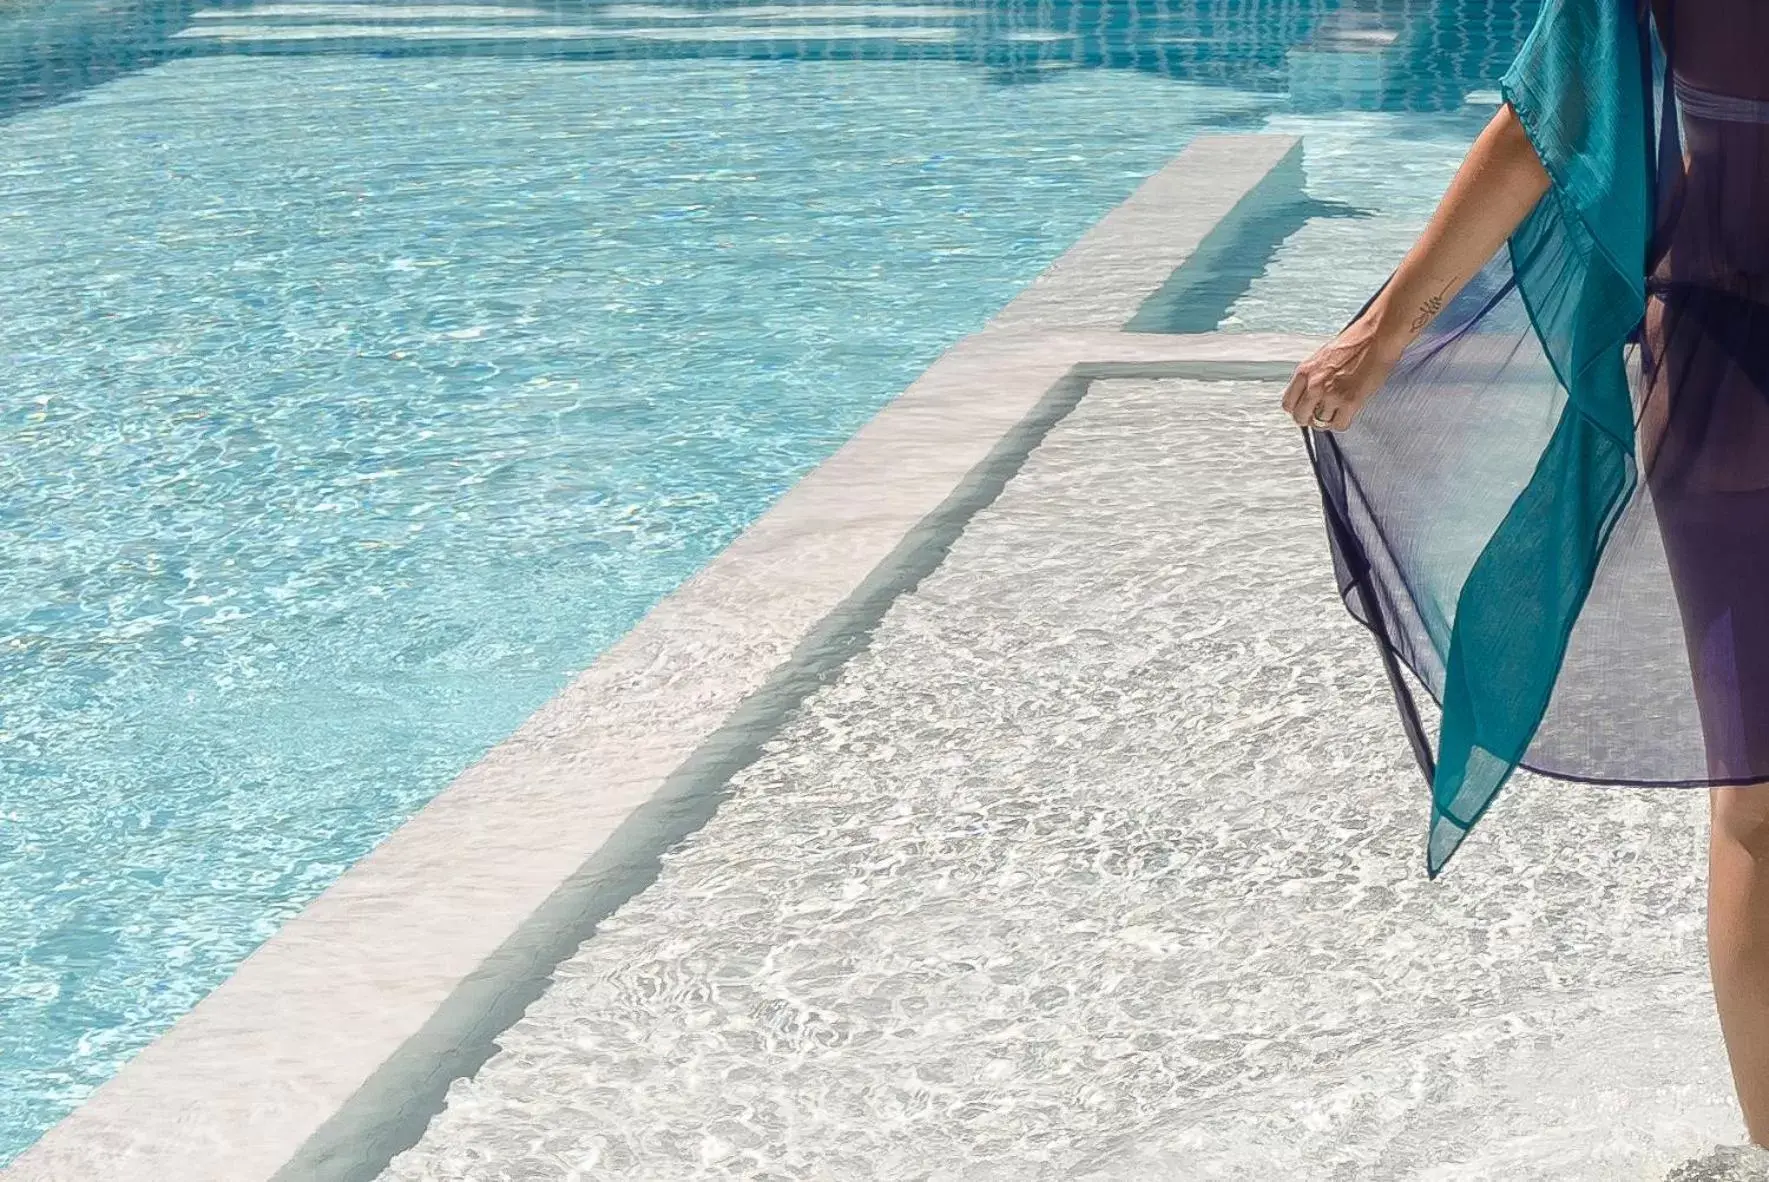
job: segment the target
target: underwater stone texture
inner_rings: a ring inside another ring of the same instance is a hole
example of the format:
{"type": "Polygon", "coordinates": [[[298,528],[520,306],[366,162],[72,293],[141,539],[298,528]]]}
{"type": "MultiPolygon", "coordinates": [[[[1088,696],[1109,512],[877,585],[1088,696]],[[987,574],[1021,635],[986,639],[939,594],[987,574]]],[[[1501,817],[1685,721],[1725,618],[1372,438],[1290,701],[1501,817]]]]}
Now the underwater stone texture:
{"type": "Polygon", "coordinates": [[[1269,385],[1167,381],[1098,382],[919,588],[897,600],[865,650],[793,716],[706,827],[666,858],[662,878],[600,927],[473,1080],[458,1081],[425,1137],[384,1175],[400,1182],[567,1179],[1558,1179],[1652,1178],[1717,1141],[1742,1140],[1706,980],[1702,929],[1705,793],[1515,780],[1438,883],[1424,879],[1425,791],[1400,733],[1371,641],[1338,605],[1305,456],[1269,385]]]}

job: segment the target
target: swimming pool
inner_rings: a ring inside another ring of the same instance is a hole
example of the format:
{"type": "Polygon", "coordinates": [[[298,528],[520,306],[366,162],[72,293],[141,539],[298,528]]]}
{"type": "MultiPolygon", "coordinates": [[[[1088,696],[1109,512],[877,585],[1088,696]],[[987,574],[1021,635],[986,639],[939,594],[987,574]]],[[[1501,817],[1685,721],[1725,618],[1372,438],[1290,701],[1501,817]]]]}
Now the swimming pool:
{"type": "Polygon", "coordinates": [[[1200,131],[1271,126],[1308,135],[1311,186],[1372,216],[1306,225],[1227,313],[1230,326],[1326,329],[1359,301],[1478,125],[1479,110],[1418,94],[1356,116],[1292,101],[1281,87],[1286,53],[1333,5],[1282,5],[1235,25],[1197,5],[1168,14],[1059,7],[756,5],[736,15],[631,6],[513,9],[287,4],[191,12],[172,37],[78,87],[56,72],[18,73],[0,171],[0,325],[10,366],[0,497],[10,561],[0,576],[0,947],[0,1161],[16,1153],[219,981],[277,926],[556,690],[919,372],[1200,131]],[[1407,146],[1409,163],[1366,185],[1370,142],[1407,146]]]}

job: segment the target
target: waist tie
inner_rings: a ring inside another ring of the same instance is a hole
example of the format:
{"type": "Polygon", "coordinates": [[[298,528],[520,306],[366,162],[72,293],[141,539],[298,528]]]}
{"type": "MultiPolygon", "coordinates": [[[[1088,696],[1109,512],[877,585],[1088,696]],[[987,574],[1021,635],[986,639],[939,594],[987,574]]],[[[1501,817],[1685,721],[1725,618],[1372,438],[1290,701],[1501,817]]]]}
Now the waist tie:
{"type": "Polygon", "coordinates": [[[1769,124],[1769,100],[1750,99],[1704,90],[1688,83],[1679,75],[1674,80],[1675,95],[1684,114],[1696,118],[1718,121],[1741,123],[1769,124]]]}

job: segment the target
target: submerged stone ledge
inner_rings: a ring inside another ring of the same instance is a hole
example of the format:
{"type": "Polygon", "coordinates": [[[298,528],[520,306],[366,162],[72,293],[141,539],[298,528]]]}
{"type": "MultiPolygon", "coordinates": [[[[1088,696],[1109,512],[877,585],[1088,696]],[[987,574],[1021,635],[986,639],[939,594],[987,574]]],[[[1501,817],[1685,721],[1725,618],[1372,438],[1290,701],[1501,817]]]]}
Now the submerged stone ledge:
{"type": "Polygon", "coordinates": [[[386,1177],[392,1182],[458,1182],[498,1178],[973,1179],[1545,1179],[1578,1182],[1649,1176],[1728,1134],[1736,1121],[1699,952],[1701,795],[1523,781],[1511,788],[1498,825],[1438,884],[1419,872],[1427,802],[1369,638],[1338,604],[1315,492],[1295,431],[1277,408],[1278,380],[1096,380],[922,581],[890,603],[866,647],[788,715],[712,819],[666,858],[662,875],[584,944],[386,1177]]]}
{"type": "Polygon", "coordinates": [[[774,728],[858,650],[891,603],[933,570],[973,514],[991,501],[1047,432],[1102,374],[1277,377],[1309,350],[1307,338],[1247,334],[1176,337],[1115,331],[1241,202],[1298,186],[1297,140],[1270,136],[1202,136],[1104,220],[983,331],[962,341],[586,672],[254,952],[230,978],[3,1172],[7,1179],[215,1182],[367,1178],[418,1138],[452,1080],[473,1072],[493,1050],[492,1041],[541,991],[549,973],[608,915],[654,878],[660,853],[706,821],[734,772],[755,759],[774,728]]]}

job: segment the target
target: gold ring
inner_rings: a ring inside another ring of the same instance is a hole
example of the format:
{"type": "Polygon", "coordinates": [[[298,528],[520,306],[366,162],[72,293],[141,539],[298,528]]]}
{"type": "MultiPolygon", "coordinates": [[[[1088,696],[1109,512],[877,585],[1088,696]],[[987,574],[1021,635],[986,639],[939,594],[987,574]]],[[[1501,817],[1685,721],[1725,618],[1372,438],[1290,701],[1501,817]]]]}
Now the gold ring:
{"type": "Polygon", "coordinates": [[[1318,429],[1323,429],[1329,427],[1332,421],[1330,416],[1323,419],[1318,412],[1311,416],[1311,425],[1318,429]]]}

